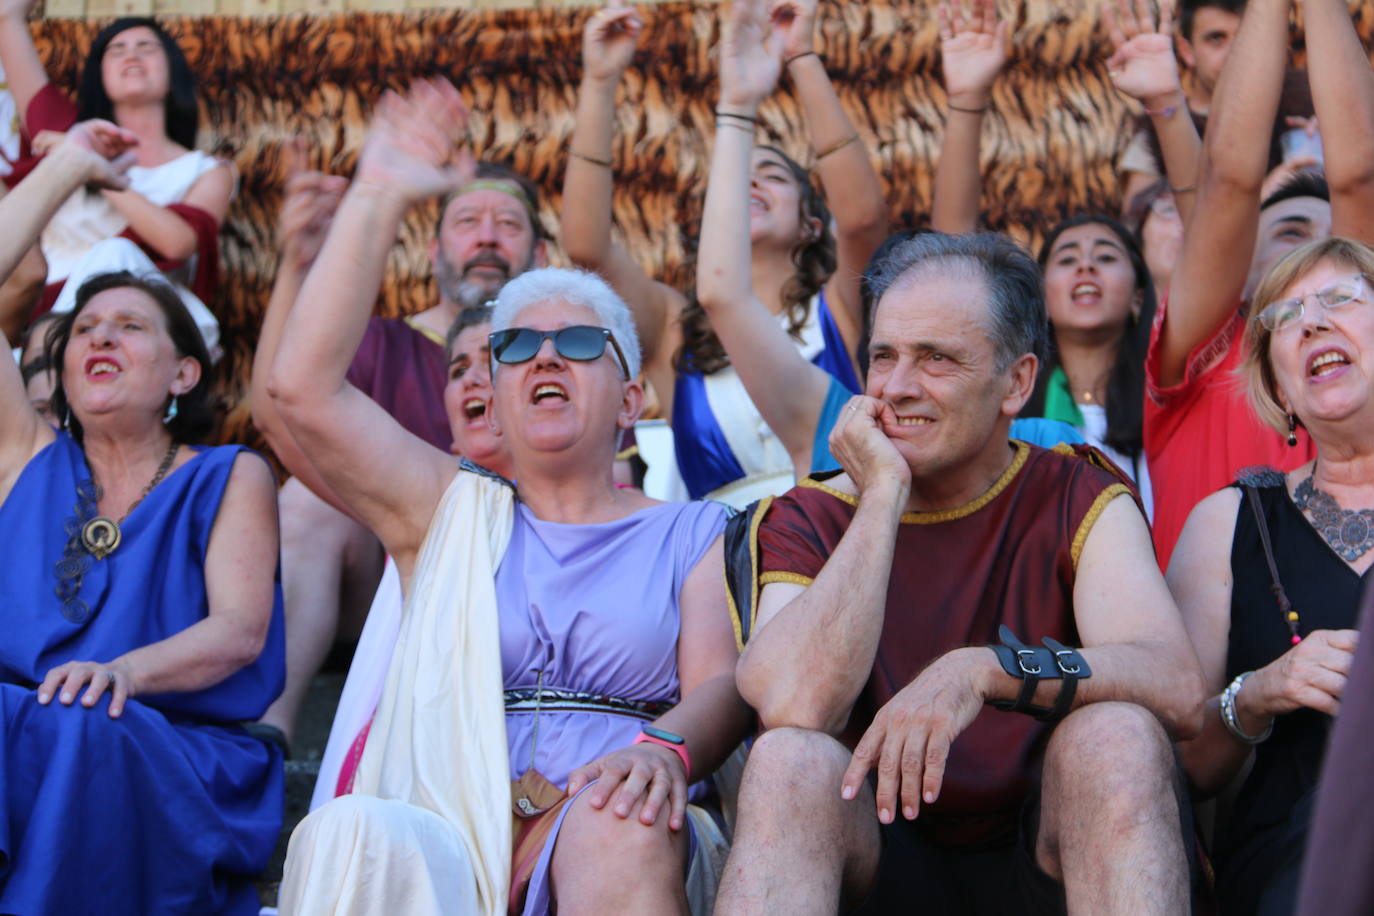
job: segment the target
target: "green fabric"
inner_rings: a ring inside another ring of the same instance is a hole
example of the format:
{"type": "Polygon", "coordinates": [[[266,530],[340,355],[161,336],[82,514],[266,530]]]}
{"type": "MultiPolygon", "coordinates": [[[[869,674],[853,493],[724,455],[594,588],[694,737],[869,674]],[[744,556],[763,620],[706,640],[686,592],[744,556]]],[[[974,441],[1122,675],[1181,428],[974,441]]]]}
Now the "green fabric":
{"type": "Polygon", "coordinates": [[[1047,382],[1044,407],[1044,418],[1061,421],[1077,428],[1084,427],[1084,420],[1077,404],[1072,395],[1066,373],[1061,367],[1055,367],[1047,382]]]}

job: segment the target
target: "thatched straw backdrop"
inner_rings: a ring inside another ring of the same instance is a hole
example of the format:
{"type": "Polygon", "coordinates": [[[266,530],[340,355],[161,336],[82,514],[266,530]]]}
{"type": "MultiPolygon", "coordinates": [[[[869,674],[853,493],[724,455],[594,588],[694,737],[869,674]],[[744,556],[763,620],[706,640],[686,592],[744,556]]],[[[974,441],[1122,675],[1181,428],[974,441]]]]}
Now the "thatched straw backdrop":
{"type": "MultiPolygon", "coordinates": [[[[474,110],[473,141],[479,156],[509,161],[542,186],[546,227],[557,228],[557,202],[580,71],[580,31],[588,9],[545,9],[294,15],[274,18],[188,17],[167,20],[201,79],[204,147],[236,160],[243,186],[222,235],[224,290],[217,309],[225,326],[224,394],[235,408],[223,437],[256,442],[241,402],[257,326],[274,274],[274,222],[282,184],[282,145],[295,134],[309,138],[315,166],[348,175],[360,146],[369,112],[384,89],[402,87],[418,76],[443,75],[456,84],[474,110]]],[[[1117,207],[1114,167],[1131,106],[1111,89],[1103,65],[1109,50],[1093,3],[1029,1],[1002,6],[1015,23],[1013,62],[997,85],[982,144],[988,226],[1030,239],[1070,211],[1117,207]]],[[[648,6],[641,51],[622,88],[616,156],[619,187],[614,214],[629,247],[652,272],[680,285],[687,282],[684,260],[700,214],[716,87],[712,51],[719,33],[715,4],[682,2],[648,6]]],[[[894,225],[925,223],[942,124],[943,101],[933,0],[822,1],[827,68],[884,177],[894,225]]],[[[391,270],[379,308],[389,314],[422,308],[434,301],[424,249],[433,225],[432,208],[414,213],[391,257],[391,270]]],[[[50,19],[33,25],[54,80],[71,88],[99,21],[50,19]]],[[[785,83],[763,114],[784,147],[809,162],[798,106],[785,83]]],[[[1370,34],[1371,12],[1367,3],[1357,11],[1361,35],[1370,34]]]]}

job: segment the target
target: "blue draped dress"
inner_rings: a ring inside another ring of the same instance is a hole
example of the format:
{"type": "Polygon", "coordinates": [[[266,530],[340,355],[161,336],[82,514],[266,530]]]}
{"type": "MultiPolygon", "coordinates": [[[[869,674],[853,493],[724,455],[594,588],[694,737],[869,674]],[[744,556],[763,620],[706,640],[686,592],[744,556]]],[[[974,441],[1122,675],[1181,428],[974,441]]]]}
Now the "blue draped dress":
{"type": "Polygon", "coordinates": [[[108,692],[92,707],[37,704],[35,686],[51,668],[73,660],[107,661],[185,630],[208,615],[204,565],[209,539],[234,461],[243,448],[206,448],[168,475],[122,523],[123,540],[114,553],[89,565],[78,594],[90,611],[79,623],[64,617],[54,568],[68,542],[63,522],[74,513],[77,483],[90,477],[81,449],[63,432],[27,464],[0,510],[0,767],[0,914],[160,914],[257,913],[258,905],[252,878],[267,865],[282,824],[283,776],[280,752],[247,734],[236,722],[256,719],[280,691],[284,680],[284,629],[279,585],[266,646],[257,660],[211,688],[192,693],[144,695],[128,701],[120,719],[108,717],[108,692]]]}

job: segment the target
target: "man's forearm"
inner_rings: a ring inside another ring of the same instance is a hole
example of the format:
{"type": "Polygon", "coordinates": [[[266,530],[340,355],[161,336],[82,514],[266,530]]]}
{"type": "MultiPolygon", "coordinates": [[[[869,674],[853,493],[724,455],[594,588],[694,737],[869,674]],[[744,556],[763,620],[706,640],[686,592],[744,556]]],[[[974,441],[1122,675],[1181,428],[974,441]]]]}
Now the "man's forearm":
{"type": "Polygon", "coordinates": [[[904,495],[894,487],[871,490],[863,495],[852,523],[815,581],[754,634],[739,662],[738,677],[741,694],[757,709],[765,727],[795,726],[838,733],[872,668],[884,622],[887,594],[904,495]]]}
{"type": "Polygon", "coordinates": [[[29,176],[0,200],[0,220],[6,228],[0,239],[0,280],[9,276],[39,236],[53,215],[66,199],[88,179],[84,158],[59,148],[44,158],[29,176]]]}
{"type": "MultiPolygon", "coordinates": [[[[1196,660],[1177,646],[1161,644],[1115,644],[1080,649],[1091,670],[1091,676],[1078,681],[1071,710],[1092,702],[1121,701],[1143,706],[1155,714],[1173,737],[1183,739],[1193,737],[1201,730],[1205,689],[1196,660]]],[[[1005,673],[992,649],[978,648],[969,651],[978,653],[985,701],[1017,699],[1025,681],[1005,673]]],[[[1030,702],[1038,706],[1053,708],[1063,686],[1063,680],[1041,679],[1030,702]]],[[[1019,633],[1018,637],[1028,645],[1038,645],[1041,634],[1019,633]]]]}

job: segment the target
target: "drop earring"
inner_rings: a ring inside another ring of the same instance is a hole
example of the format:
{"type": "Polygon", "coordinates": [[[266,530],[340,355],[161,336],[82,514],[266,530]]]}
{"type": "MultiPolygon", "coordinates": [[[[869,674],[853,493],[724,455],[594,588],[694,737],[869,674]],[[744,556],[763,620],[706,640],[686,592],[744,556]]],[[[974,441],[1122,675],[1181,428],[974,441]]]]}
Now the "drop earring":
{"type": "Polygon", "coordinates": [[[1288,426],[1289,430],[1287,438],[1287,445],[1290,447],[1296,447],[1297,443],[1296,431],[1297,425],[1297,419],[1295,414],[1289,412],[1288,417],[1288,426]]]}
{"type": "Polygon", "coordinates": [[[176,419],[178,412],[177,396],[173,396],[165,414],[163,418],[164,425],[169,424],[176,419]]]}

